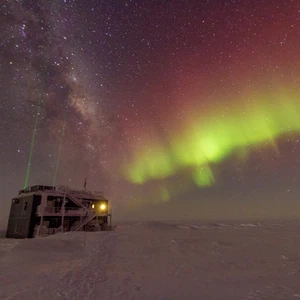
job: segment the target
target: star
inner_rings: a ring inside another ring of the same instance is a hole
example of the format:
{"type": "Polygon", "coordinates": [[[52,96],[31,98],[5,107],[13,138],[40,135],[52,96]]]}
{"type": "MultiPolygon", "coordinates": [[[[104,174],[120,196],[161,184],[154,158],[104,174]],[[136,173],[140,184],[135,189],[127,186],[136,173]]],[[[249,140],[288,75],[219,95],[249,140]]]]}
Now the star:
{"type": "MultiPolygon", "coordinates": [[[[300,171],[297,167],[300,160],[299,95],[300,68],[299,63],[299,9],[296,1],[281,1],[275,3],[260,1],[252,5],[239,1],[130,1],[111,2],[102,0],[80,1],[5,1],[0,5],[3,12],[0,42],[0,106],[1,184],[1,205],[4,215],[8,214],[11,199],[24,185],[45,184],[65,184],[80,187],[87,176],[91,187],[105,188],[107,195],[123,206],[140,207],[153,203],[165,205],[185,201],[185,207],[197,206],[208,194],[217,203],[228,200],[229,206],[232,199],[252,196],[264,203],[275,194],[292,199],[296,194],[300,171]]],[[[243,202],[250,207],[252,200],[248,199],[243,202]]]]}

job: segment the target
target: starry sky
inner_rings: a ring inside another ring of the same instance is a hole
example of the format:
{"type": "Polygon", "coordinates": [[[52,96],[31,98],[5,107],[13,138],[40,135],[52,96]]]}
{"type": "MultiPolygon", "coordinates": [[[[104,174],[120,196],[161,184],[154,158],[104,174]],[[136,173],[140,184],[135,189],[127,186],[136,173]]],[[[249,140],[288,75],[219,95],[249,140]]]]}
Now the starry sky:
{"type": "Polygon", "coordinates": [[[23,187],[37,184],[60,185],[82,188],[86,177],[88,189],[105,191],[119,217],[165,218],[170,219],[283,217],[300,215],[299,188],[300,166],[300,2],[295,0],[271,1],[216,0],[162,1],[122,0],[117,1],[41,0],[3,0],[0,11],[0,145],[1,149],[0,182],[0,215],[7,216],[11,199],[23,187]]]}

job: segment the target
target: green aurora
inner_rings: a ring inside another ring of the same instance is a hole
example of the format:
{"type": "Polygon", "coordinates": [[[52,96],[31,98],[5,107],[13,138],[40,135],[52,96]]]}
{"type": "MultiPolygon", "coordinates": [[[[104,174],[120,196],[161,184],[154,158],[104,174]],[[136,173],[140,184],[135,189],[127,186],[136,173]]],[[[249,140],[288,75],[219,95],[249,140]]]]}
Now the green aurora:
{"type": "MultiPolygon", "coordinates": [[[[185,121],[182,128],[180,123],[177,127],[185,129],[169,133],[167,143],[161,139],[144,143],[142,148],[136,148],[133,154],[134,159],[123,169],[125,177],[132,183],[141,184],[151,180],[159,180],[172,176],[181,171],[187,169],[192,170],[191,179],[199,186],[211,186],[216,182],[211,166],[218,164],[231,155],[235,155],[240,159],[246,160],[250,152],[271,145],[277,152],[277,139],[283,135],[288,135],[292,137],[300,132],[300,93],[281,91],[276,93],[270,93],[254,97],[245,101],[233,101],[238,104],[229,107],[224,105],[217,108],[216,107],[203,111],[197,115],[185,121]]],[[[163,197],[167,197],[166,190],[163,197]]]]}

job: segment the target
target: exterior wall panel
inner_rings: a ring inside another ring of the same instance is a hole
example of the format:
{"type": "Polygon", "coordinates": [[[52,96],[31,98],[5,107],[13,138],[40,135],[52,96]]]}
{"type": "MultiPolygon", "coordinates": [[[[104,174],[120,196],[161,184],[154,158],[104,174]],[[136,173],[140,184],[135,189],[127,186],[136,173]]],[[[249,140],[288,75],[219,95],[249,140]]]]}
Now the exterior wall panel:
{"type": "Polygon", "coordinates": [[[12,238],[27,238],[31,216],[33,200],[33,196],[32,195],[27,197],[13,198],[11,208],[6,236],[12,238]]]}

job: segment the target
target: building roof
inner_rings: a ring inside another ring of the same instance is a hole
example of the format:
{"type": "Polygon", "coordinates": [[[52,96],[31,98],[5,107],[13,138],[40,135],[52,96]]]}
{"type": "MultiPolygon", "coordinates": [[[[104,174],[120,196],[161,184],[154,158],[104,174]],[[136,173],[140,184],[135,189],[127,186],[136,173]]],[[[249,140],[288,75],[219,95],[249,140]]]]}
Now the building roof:
{"type": "Polygon", "coordinates": [[[108,200],[104,197],[103,192],[95,191],[90,191],[71,189],[65,186],[56,186],[58,187],[49,186],[35,185],[19,191],[18,197],[22,197],[34,195],[40,195],[43,193],[47,193],[52,196],[63,197],[65,193],[66,193],[67,198],[69,193],[70,194],[80,199],[89,200],[108,200]]]}

